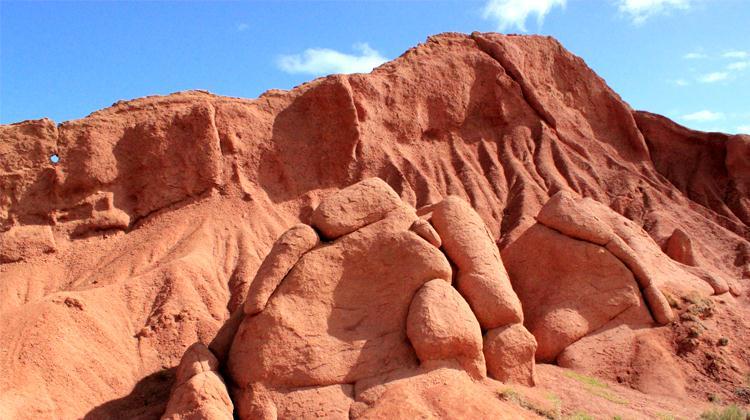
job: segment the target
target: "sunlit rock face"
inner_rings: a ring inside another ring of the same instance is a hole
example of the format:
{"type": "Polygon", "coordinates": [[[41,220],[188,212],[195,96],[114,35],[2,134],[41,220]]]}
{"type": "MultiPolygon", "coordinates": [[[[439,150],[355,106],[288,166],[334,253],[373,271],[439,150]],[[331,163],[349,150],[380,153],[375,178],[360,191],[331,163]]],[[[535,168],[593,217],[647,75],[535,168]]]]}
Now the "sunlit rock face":
{"type": "Polygon", "coordinates": [[[517,418],[586,412],[595,417],[651,418],[667,412],[677,417],[698,418],[708,395],[742,405],[750,335],[748,294],[750,277],[750,137],[691,131],[657,115],[633,110],[582,62],[550,37],[447,33],[435,36],[368,74],[327,76],[286,91],[272,90],[251,101],[194,91],[120,102],[80,120],[58,124],[46,119],[0,126],[0,340],[0,418],[302,418],[316,416],[336,418],[517,418]]]}

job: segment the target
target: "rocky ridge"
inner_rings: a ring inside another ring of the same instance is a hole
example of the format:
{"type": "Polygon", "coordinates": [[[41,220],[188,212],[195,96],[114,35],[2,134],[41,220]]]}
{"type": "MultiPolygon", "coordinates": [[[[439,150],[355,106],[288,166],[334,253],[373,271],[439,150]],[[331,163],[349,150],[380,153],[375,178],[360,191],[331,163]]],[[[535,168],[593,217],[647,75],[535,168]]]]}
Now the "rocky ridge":
{"type": "Polygon", "coordinates": [[[657,115],[633,110],[579,59],[550,37],[440,34],[368,74],[328,76],[287,91],[270,91],[254,100],[221,97],[195,91],[118,103],[80,120],[59,124],[39,119],[0,127],[0,336],[6,344],[0,352],[0,415],[5,418],[211,417],[415,417],[552,417],[584,411],[595,416],[696,416],[714,401],[749,404],[748,297],[750,270],[750,137],[691,131],[657,115]]]}

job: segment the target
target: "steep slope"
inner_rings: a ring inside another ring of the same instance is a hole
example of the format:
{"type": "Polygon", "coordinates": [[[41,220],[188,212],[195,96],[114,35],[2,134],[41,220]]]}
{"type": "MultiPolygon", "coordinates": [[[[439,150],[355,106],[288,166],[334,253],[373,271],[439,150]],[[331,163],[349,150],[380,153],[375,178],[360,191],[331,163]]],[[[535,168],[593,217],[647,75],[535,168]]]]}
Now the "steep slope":
{"type": "MultiPolygon", "coordinates": [[[[187,347],[198,341],[208,344],[245,301],[251,281],[276,238],[295,223],[308,223],[321,200],[333,192],[368,177],[381,177],[407,205],[419,209],[455,194],[468,202],[480,216],[503,252],[537,223],[536,217],[551,197],[563,190],[593,199],[625,217],[666,250],[676,228],[683,232],[697,258],[683,269],[704,280],[687,292],[677,284],[664,286],[676,310],[711,302],[713,319],[678,321],[666,327],[647,326],[652,335],[606,337],[605,342],[628,340],[628,348],[646,348],[622,359],[612,354],[584,358],[608,329],[594,331],[568,348],[564,364],[647,391],[656,379],[636,375],[650,369],[649,358],[664,349],[690,384],[681,398],[700,402],[711,392],[727,400],[742,401],[743,375],[750,371],[747,322],[750,269],[750,137],[691,131],[664,118],[630,109],[594,72],[551,37],[439,34],[369,74],[335,75],[315,80],[288,91],[270,90],[254,100],[221,97],[198,91],[120,102],[80,120],[62,123],[40,120],[0,126],[0,312],[0,370],[0,417],[156,417],[164,412],[175,367],[187,347]],[[708,331],[698,351],[683,352],[693,322],[708,331]],[[724,279],[730,292],[713,298],[712,278],[724,279]],[[631,369],[637,374],[619,378],[617,371],[631,369]],[[729,346],[715,346],[718,338],[727,338],[729,346]],[[58,165],[49,162],[52,153],[61,157],[58,165]]],[[[553,370],[544,371],[550,390],[565,382],[553,370]]],[[[572,396],[571,400],[584,405],[586,399],[572,396]]]]}

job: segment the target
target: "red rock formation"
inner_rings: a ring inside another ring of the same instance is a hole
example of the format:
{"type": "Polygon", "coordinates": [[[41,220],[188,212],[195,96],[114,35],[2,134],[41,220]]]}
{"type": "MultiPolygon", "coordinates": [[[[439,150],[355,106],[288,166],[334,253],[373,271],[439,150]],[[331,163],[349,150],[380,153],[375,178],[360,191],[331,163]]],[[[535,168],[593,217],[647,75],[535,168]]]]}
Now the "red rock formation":
{"type": "Polygon", "coordinates": [[[172,392],[162,420],[197,419],[233,419],[233,405],[227,389],[218,372],[219,362],[205,345],[198,342],[187,349],[177,368],[172,392]]]}
{"type": "Polygon", "coordinates": [[[223,365],[229,357],[230,386],[245,390],[232,397],[234,406],[281,418],[320,413],[336,416],[517,417],[531,413],[513,402],[496,400],[504,373],[494,373],[486,342],[492,330],[482,332],[490,378],[478,381],[449,359],[420,364],[406,333],[407,314],[414,294],[429,280],[455,278],[460,292],[463,271],[492,293],[462,293],[481,325],[489,329],[523,321],[534,333],[538,320],[555,311],[552,324],[539,323],[540,331],[561,331],[562,341],[536,339],[545,359],[653,394],[669,388],[676,400],[610,388],[653,405],[625,405],[601,390],[582,398],[567,377],[544,365],[536,386],[564,396],[561,411],[654,417],[661,406],[685,417],[697,417],[708,394],[742,403],[745,372],[750,371],[748,285],[750,274],[750,137],[691,131],[659,116],[633,110],[579,59],[550,37],[477,34],[439,34],[368,74],[328,76],[287,91],[270,90],[254,100],[221,97],[198,91],[119,102],[86,118],[57,125],[47,119],[0,126],[0,369],[0,418],[159,417],[167,407],[176,365],[194,342],[209,343],[223,365]],[[255,273],[281,234],[300,222],[320,229],[324,242],[305,252],[307,243],[255,273]],[[536,274],[559,285],[558,289],[529,294],[554,303],[546,308],[531,307],[523,290],[516,305],[509,285],[533,284],[536,274]],[[662,252],[677,227],[693,242],[695,267],[671,259],[662,252]],[[454,195],[468,202],[456,228],[441,228],[440,201],[454,195]],[[374,176],[372,192],[362,191],[358,205],[330,199],[348,186],[374,176]],[[548,201],[560,191],[569,191],[579,213],[564,212],[566,201],[548,201]],[[591,292],[566,309],[564,296],[581,289],[583,283],[591,292]],[[550,268],[566,269],[566,276],[551,277],[550,268]],[[560,259],[538,254],[541,248],[553,250],[560,259]],[[545,204],[560,217],[546,219],[545,204]],[[243,315],[249,292],[252,310],[243,315]],[[661,366],[652,359],[670,356],[661,366]]]}
{"type": "Polygon", "coordinates": [[[410,306],[406,326],[407,336],[422,364],[437,360],[457,360],[469,374],[477,378],[486,377],[486,365],[482,351],[482,336],[478,321],[463,297],[444,280],[436,279],[424,284],[414,297],[410,306]]]}

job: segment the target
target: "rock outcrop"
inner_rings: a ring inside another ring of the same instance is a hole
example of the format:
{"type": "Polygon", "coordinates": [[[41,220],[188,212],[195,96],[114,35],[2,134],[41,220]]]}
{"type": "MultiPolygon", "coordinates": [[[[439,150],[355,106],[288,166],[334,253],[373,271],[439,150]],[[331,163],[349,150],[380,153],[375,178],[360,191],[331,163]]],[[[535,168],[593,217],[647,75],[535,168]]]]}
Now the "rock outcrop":
{"type": "Polygon", "coordinates": [[[264,309],[271,295],[276,289],[287,274],[302,256],[318,244],[319,240],[317,233],[308,225],[300,224],[294,226],[284,233],[274,244],[269,254],[258,269],[257,273],[249,287],[247,299],[244,304],[244,315],[255,315],[264,309]]]}
{"type": "Polygon", "coordinates": [[[649,317],[637,284],[632,274],[623,263],[603,247],[584,241],[574,239],[541,225],[536,225],[531,228],[503,252],[503,259],[507,265],[515,288],[524,308],[525,324],[536,339],[538,346],[536,357],[541,362],[551,362],[567,346],[597,329],[628,309],[638,306],[642,308],[643,316],[649,317]]]}
{"type": "Polygon", "coordinates": [[[493,377],[533,384],[535,341],[520,323],[520,303],[508,281],[497,250],[479,216],[461,199],[451,196],[433,206],[431,219],[442,233],[439,237],[428,221],[419,218],[405,203],[392,201],[396,193],[381,180],[366,179],[324,198],[312,214],[313,223],[335,241],[316,245],[317,237],[310,228],[299,224],[282,235],[260,267],[245,305],[245,316],[238,328],[226,362],[238,401],[238,412],[241,418],[305,417],[310,409],[334,417],[344,417],[356,399],[349,386],[392,372],[454,366],[466,372],[477,381],[487,377],[486,351],[493,357],[493,377]],[[475,311],[466,300],[466,283],[462,290],[460,281],[469,281],[469,296],[480,296],[476,290],[485,291],[481,301],[474,301],[480,311],[488,307],[506,314],[517,308],[519,314],[496,322],[512,327],[507,334],[489,333],[490,343],[483,343],[482,331],[475,311]],[[438,246],[442,235],[449,258],[458,266],[458,291],[452,287],[452,267],[438,246]],[[315,215],[336,215],[342,207],[367,216],[324,217],[315,215]],[[267,304],[251,306],[261,310],[248,312],[248,302],[256,302],[258,290],[267,304]],[[267,280],[268,267],[281,267],[273,271],[273,281],[267,280]],[[509,353],[513,360],[499,353],[509,353]]]}
{"type": "Polygon", "coordinates": [[[436,279],[424,284],[414,297],[410,306],[406,327],[407,336],[421,362],[456,359],[471,376],[478,378],[485,377],[487,368],[482,351],[482,336],[479,324],[469,306],[457,291],[445,280],[436,279]]]}
{"type": "Polygon", "coordinates": [[[218,371],[220,363],[205,345],[197,343],[187,349],[177,368],[174,386],[162,420],[178,420],[197,419],[228,420],[233,419],[233,404],[226,387],[218,371]]]}
{"type": "Polygon", "coordinates": [[[383,219],[389,213],[402,207],[401,199],[389,185],[379,178],[370,178],[342,190],[327,198],[316,208],[311,217],[311,223],[317,229],[328,239],[334,239],[352,232],[369,224],[383,219]]]}
{"type": "Polygon", "coordinates": [[[463,200],[452,195],[433,207],[431,221],[440,237],[446,253],[458,270],[456,280],[457,288],[466,299],[476,314],[482,328],[490,329],[523,321],[520,302],[512,288],[499,254],[498,249],[479,215],[463,200]]]}
{"type": "Polygon", "coordinates": [[[742,403],[750,360],[744,346],[750,339],[748,296],[750,273],[750,136],[695,132],[654,114],[633,110],[582,61],[549,37],[451,33],[435,36],[368,74],[331,75],[285,91],[271,90],[252,100],[217,96],[199,90],[119,102],[79,120],[57,124],[47,119],[0,126],[0,389],[0,418],[157,418],[161,416],[225,416],[228,410],[240,418],[353,417],[559,417],[589,410],[592,416],[650,418],[670,410],[677,417],[698,418],[709,394],[728,402],[742,403]],[[216,357],[207,370],[182,380],[195,352],[216,357]],[[559,407],[530,410],[553,393],[559,407]],[[210,353],[191,347],[196,342],[210,347],[210,353]]]}
{"type": "Polygon", "coordinates": [[[487,365],[488,373],[494,378],[503,382],[518,383],[534,386],[535,382],[534,376],[535,356],[537,349],[537,343],[535,337],[525,328],[520,324],[513,324],[490,330],[485,335],[483,349],[487,365]]]}

